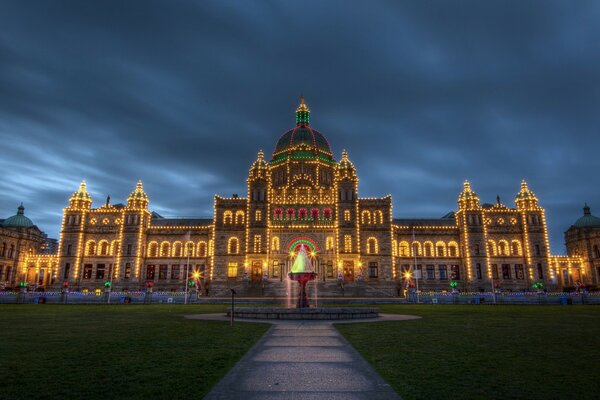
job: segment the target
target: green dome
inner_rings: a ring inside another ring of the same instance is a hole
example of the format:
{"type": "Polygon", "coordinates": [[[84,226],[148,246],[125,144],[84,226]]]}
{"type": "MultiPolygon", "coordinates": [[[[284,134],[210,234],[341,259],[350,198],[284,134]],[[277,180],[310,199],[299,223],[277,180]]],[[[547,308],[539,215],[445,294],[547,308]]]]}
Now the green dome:
{"type": "Polygon", "coordinates": [[[592,215],[589,206],[586,204],[583,209],[585,214],[577,220],[574,224],[575,227],[580,228],[600,228],[600,218],[592,215]]]}
{"type": "Polygon", "coordinates": [[[22,203],[18,208],[18,211],[16,215],[12,216],[5,220],[2,224],[3,227],[16,228],[29,228],[34,226],[33,222],[29,218],[24,215],[24,207],[22,203]]]}

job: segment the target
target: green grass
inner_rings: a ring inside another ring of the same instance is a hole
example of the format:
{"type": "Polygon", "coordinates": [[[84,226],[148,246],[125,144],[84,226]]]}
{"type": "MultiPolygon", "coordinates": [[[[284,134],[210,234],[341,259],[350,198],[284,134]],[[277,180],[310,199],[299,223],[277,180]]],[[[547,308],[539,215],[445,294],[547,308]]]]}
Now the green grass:
{"type": "Polygon", "coordinates": [[[594,306],[557,307],[553,306],[428,306],[393,305],[379,307],[381,312],[420,315],[423,319],[408,321],[360,324],[340,324],[335,326],[394,388],[405,399],[446,399],[450,398],[471,399],[600,399],[600,366],[600,307],[594,306]]]}
{"type": "Polygon", "coordinates": [[[1,305],[0,310],[0,398],[11,399],[85,398],[158,399],[201,398],[246,352],[270,327],[264,324],[236,324],[232,329],[227,322],[214,322],[184,319],[181,315],[224,311],[226,306],[115,306],[1,305]]]}

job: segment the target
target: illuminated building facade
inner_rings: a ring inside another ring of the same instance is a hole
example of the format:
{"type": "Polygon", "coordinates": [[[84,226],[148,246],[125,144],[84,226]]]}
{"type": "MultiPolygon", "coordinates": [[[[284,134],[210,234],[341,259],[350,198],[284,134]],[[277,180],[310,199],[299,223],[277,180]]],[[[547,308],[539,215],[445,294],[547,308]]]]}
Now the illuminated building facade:
{"type": "Polygon", "coordinates": [[[285,281],[294,254],[302,244],[309,247],[319,282],[319,294],[339,295],[342,290],[358,295],[377,296],[396,294],[398,288],[417,284],[424,290],[447,290],[453,280],[462,291],[488,291],[495,287],[505,290],[524,290],[539,282],[551,290],[579,282],[597,285],[600,271],[587,257],[598,258],[592,242],[600,244],[600,226],[590,228],[595,233],[568,239],[568,249],[582,249],[568,257],[552,256],[550,252],[545,212],[524,180],[511,208],[503,204],[482,204],[467,181],[458,198],[458,209],[439,219],[393,219],[391,196],[376,198],[359,198],[357,171],[345,150],[337,161],[325,136],[310,125],[310,109],[302,99],[296,111],[296,125],[278,140],[270,160],[260,150],[248,173],[246,197],[215,197],[213,219],[178,219],[164,218],[148,209],[149,199],[140,181],[124,204],[106,204],[92,209],[92,199],[84,182],[71,197],[64,211],[58,253],[51,256],[31,256],[21,264],[21,277],[28,279],[43,267],[55,278],[48,287],[98,290],[109,280],[115,290],[139,290],[151,285],[156,290],[181,290],[194,272],[211,296],[227,295],[229,287],[235,287],[241,295],[285,296],[285,281]]]}

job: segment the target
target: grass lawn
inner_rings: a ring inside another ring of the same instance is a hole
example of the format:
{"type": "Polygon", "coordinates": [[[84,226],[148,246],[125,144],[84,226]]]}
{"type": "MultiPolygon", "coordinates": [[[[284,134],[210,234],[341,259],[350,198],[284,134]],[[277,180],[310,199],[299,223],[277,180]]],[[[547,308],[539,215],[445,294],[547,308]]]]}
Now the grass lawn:
{"type": "Polygon", "coordinates": [[[57,398],[84,399],[167,399],[202,398],[208,391],[267,330],[270,325],[237,323],[232,329],[227,322],[214,322],[184,319],[181,315],[188,314],[225,311],[225,306],[150,306],[146,305],[115,306],[0,305],[0,399],[53,399],[57,398]]]}
{"type": "Polygon", "coordinates": [[[600,398],[600,306],[458,306],[392,305],[379,307],[381,312],[420,315],[423,319],[408,321],[359,324],[340,324],[335,326],[396,390],[405,399],[596,399],[600,398]]]}

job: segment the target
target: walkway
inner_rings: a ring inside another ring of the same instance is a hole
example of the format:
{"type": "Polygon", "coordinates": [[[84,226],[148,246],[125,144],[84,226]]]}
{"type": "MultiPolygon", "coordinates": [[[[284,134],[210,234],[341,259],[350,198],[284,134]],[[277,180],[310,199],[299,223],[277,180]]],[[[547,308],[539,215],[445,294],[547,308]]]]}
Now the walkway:
{"type": "MultiPolygon", "coordinates": [[[[238,399],[251,400],[258,399],[262,400],[283,399],[287,400],[306,399],[377,399],[401,399],[394,391],[357,352],[333,326],[331,322],[313,322],[277,321],[265,335],[206,396],[206,400],[238,399]]],[[[185,316],[196,319],[222,319],[222,313],[219,317],[206,315],[185,316]]],[[[390,320],[411,319],[416,317],[393,315],[390,320]]],[[[385,317],[377,320],[387,320],[385,317]]],[[[355,322],[370,322],[364,320],[355,322]]]]}

